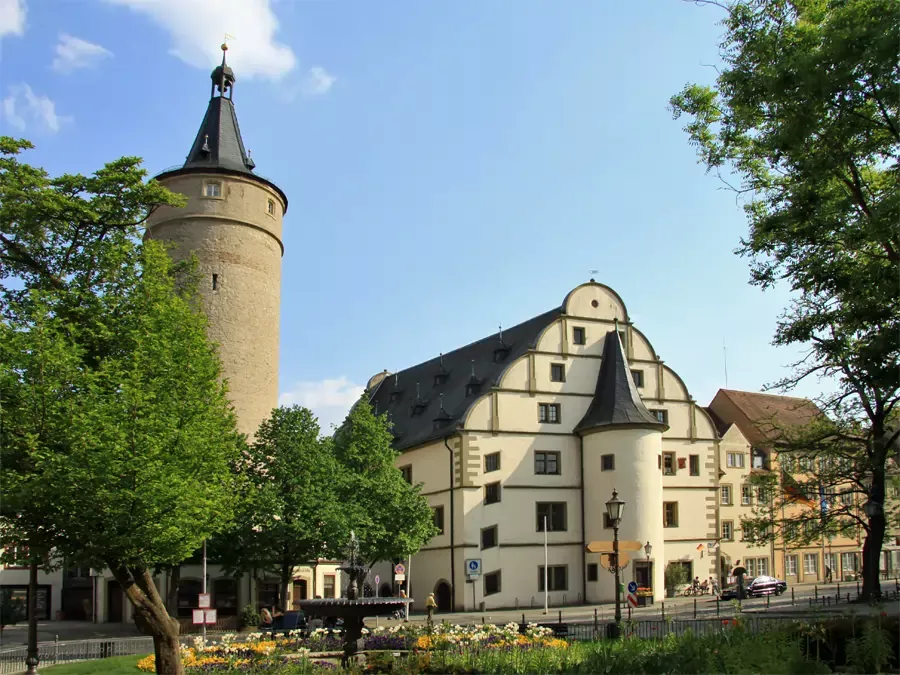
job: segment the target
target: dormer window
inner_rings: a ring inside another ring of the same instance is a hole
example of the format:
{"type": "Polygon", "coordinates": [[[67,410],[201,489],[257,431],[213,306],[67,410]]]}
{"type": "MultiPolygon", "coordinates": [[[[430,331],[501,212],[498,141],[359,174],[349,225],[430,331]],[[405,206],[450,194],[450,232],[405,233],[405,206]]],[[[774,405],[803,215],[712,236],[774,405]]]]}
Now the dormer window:
{"type": "Polygon", "coordinates": [[[392,403],[399,401],[401,397],[402,393],[401,391],[395,391],[390,393],[389,402],[392,403]]]}
{"type": "Polygon", "coordinates": [[[448,373],[440,373],[434,376],[434,386],[436,387],[442,385],[446,383],[448,378],[448,373]]]}
{"type": "Polygon", "coordinates": [[[433,421],[433,429],[438,430],[445,427],[449,425],[452,420],[448,418],[438,418],[433,421]]]}
{"type": "Polygon", "coordinates": [[[500,347],[502,348],[495,349],[493,355],[493,359],[494,363],[499,363],[505,360],[509,354],[509,347],[500,347]]]}
{"type": "Polygon", "coordinates": [[[416,416],[424,412],[427,406],[427,402],[423,401],[418,401],[413,404],[411,415],[416,416]]]}
{"type": "Polygon", "coordinates": [[[476,395],[479,393],[481,385],[475,382],[467,384],[466,389],[466,396],[468,397],[476,395]]]}

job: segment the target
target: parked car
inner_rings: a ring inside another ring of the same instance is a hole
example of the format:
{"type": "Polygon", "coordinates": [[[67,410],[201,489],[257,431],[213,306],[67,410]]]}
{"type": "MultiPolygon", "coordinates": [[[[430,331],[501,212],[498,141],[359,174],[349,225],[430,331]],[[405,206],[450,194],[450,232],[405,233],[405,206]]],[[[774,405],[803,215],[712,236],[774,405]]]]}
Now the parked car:
{"type": "MultiPolygon", "coordinates": [[[[749,581],[745,586],[745,593],[746,597],[761,597],[767,595],[779,595],[785,592],[788,584],[784,581],[770,576],[759,576],[749,581]]],[[[722,600],[728,600],[737,599],[737,585],[732,585],[723,589],[719,597],[722,600]]]]}
{"type": "Polygon", "coordinates": [[[778,596],[785,592],[787,588],[787,583],[774,577],[768,576],[758,576],[751,581],[747,588],[748,595],[751,597],[759,597],[772,594],[778,596]]]}

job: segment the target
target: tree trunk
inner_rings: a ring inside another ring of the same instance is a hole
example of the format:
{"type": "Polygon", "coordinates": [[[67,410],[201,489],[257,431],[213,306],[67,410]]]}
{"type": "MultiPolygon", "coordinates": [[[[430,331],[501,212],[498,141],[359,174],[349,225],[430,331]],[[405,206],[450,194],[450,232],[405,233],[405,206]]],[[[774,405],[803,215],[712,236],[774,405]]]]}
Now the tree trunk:
{"type": "Polygon", "coordinates": [[[27,635],[27,655],[26,662],[28,674],[36,673],[39,663],[38,642],[37,638],[38,630],[36,611],[37,611],[37,592],[38,564],[35,560],[31,560],[29,567],[29,579],[27,599],[28,626],[27,635]]]}
{"type": "Polygon", "coordinates": [[[141,631],[153,637],[156,662],[156,671],[158,675],[185,675],[181,659],[178,621],[169,616],[164,603],[157,590],[151,574],[149,570],[138,568],[130,569],[122,565],[108,565],[122,588],[125,595],[133,605],[135,623],[141,631]]]}
{"type": "Polygon", "coordinates": [[[290,610],[288,603],[288,591],[293,575],[293,565],[287,562],[283,562],[281,570],[281,588],[280,597],[281,611],[284,613],[290,610]]]}
{"type": "Polygon", "coordinates": [[[168,578],[167,589],[166,607],[170,616],[177,618],[177,612],[178,608],[177,604],[180,581],[181,565],[179,564],[169,569],[167,573],[168,578]]]}
{"type": "Polygon", "coordinates": [[[868,518],[868,529],[866,539],[863,546],[863,578],[862,599],[869,601],[880,599],[880,558],[886,531],[885,498],[885,463],[886,455],[884,446],[883,429],[876,423],[873,427],[875,441],[874,456],[872,471],[872,484],[867,498],[878,507],[874,515],[868,518]]]}

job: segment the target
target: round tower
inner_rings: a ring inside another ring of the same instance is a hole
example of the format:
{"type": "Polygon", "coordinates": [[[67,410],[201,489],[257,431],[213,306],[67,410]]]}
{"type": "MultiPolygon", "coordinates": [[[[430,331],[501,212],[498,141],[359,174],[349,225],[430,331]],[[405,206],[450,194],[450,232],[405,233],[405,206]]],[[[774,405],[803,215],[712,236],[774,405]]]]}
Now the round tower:
{"type": "Polygon", "coordinates": [[[222,45],[224,59],[212,73],[211,97],[206,113],[184,166],[161,173],[156,179],[167,188],[188,198],[185,208],[160,207],[149,216],[145,237],[174,243],[171,254],[176,261],[196,255],[203,306],[209,322],[208,336],[217,343],[230,398],[238,418],[239,429],[252,438],[262,420],[278,405],[278,382],[281,266],[282,252],[282,218],[287,209],[287,196],[273,183],[253,173],[255,165],[243,143],[232,99],[235,76],[225,60],[226,45],[222,45]]]}
{"type": "Polygon", "coordinates": [[[644,405],[634,384],[617,330],[613,330],[606,334],[595,396],[586,414],[575,430],[582,438],[585,534],[586,544],[600,543],[599,550],[587,552],[587,562],[600,564],[597,583],[587,583],[587,598],[588,603],[611,602],[615,595],[614,575],[601,568],[610,561],[606,554],[615,534],[608,520],[606,504],[615,489],[625,503],[619,529],[620,553],[628,558],[627,566],[621,573],[622,584],[633,580],[652,589],[656,600],[664,598],[664,572],[663,489],[661,465],[662,433],[667,428],[644,405]],[[650,556],[644,551],[647,542],[651,545],[650,556]]]}

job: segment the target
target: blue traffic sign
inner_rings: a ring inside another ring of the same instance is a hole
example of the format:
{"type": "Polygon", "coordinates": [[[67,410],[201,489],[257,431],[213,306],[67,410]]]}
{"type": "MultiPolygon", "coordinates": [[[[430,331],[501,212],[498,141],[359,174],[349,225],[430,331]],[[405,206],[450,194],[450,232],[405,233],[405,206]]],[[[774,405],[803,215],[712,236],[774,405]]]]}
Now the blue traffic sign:
{"type": "Polygon", "coordinates": [[[638,587],[637,582],[633,581],[628,584],[627,588],[630,593],[635,593],[638,587]]]}
{"type": "Polygon", "coordinates": [[[481,573],[481,559],[468,559],[466,562],[467,575],[472,576],[479,576],[481,573]]]}

